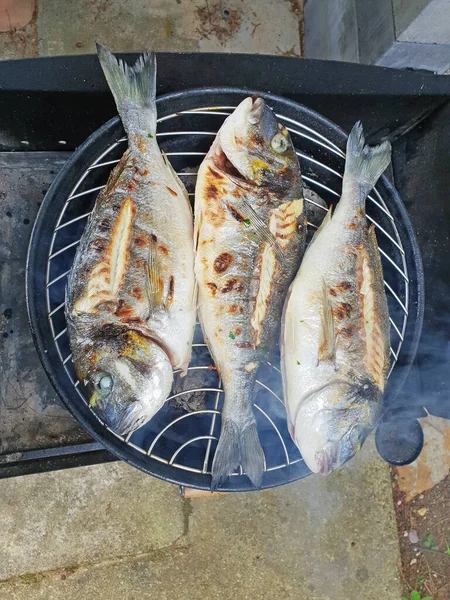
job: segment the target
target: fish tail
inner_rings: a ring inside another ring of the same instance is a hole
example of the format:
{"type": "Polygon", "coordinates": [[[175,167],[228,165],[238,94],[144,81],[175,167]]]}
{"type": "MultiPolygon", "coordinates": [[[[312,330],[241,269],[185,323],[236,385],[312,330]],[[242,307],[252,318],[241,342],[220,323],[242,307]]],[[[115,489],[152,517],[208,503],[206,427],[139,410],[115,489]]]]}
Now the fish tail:
{"type": "Polygon", "coordinates": [[[249,413],[247,418],[239,422],[227,416],[223,416],[220,438],[214,457],[212,468],[212,480],[211,489],[214,490],[223,483],[236,467],[241,466],[243,471],[257,488],[261,486],[265,463],[265,459],[259,438],[252,406],[249,406],[249,413]]]}
{"type": "Polygon", "coordinates": [[[133,66],[128,65],[101,45],[96,44],[98,57],[106,79],[113,95],[124,127],[128,134],[134,133],[150,137],[154,137],[156,133],[156,121],[157,115],[155,97],[156,99],[156,58],[154,52],[142,54],[133,66]]]}
{"type": "Polygon", "coordinates": [[[387,141],[375,146],[366,145],[362,125],[359,120],[352,129],[347,141],[347,151],[343,185],[343,198],[346,191],[364,207],[365,199],[389,164],[391,159],[391,144],[387,141]],[[353,194],[356,185],[358,188],[358,194],[353,194]]]}

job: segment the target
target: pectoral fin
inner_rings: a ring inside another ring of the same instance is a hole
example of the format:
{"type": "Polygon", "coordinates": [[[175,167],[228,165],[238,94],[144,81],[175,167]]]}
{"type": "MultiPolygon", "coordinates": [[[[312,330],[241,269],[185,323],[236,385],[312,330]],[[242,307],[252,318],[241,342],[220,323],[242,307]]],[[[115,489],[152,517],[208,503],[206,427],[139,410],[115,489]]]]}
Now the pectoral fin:
{"type": "Polygon", "coordinates": [[[322,290],[321,307],[322,311],[321,316],[321,325],[319,341],[318,361],[335,361],[336,353],[336,334],[332,309],[327,287],[324,280],[322,282],[322,290]]]}
{"type": "Polygon", "coordinates": [[[269,228],[267,223],[262,219],[245,199],[242,198],[232,202],[234,206],[228,205],[233,212],[238,213],[244,217],[244,222],[247,228],[247,235],[253,239],[253,236],[258,244],[265,243],[272,247],[278,260],[282,264],[284,264],[284,256],[279,247],[276,238],[269,228]]]}

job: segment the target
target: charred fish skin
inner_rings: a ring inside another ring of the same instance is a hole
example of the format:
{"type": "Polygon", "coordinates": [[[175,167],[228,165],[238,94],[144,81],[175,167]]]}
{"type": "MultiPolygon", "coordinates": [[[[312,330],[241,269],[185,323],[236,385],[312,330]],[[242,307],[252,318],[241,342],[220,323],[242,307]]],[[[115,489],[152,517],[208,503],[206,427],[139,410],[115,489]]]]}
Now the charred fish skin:
{"type": "Polygon", "coordinates": [[[365,144],[362,126],[358,121],[348,139],[342,194],[333,216],[330,210],[307,250],[298,273],[290,288],[284,308],[281,347],[283,386],[290,433],[311,471],[327,474],[341,466],[357,452],[380,417],[381,402],[390,362],[390,326],[381,261],[373,225],[368,228],[365,211],[366,198],[390,162],[391,149],[388,141],[372,148],[365,144]]]}
{"type": "Polygon", "coordinates": [[[160,152],[156,139],[156,62],[154,54],[143,54],[132,68],[118,60],[107,50],[98,45],[98,55],[128,137],[129,147],[111,174],[106,186],[99,195],[78,248],[69,278],[66,299],[66,316],[74,365],[80,379],[87,385],[92,409],[115,432],[125,435],[132,432],[149,420],[161,407],[169,394],[173,379],[173,367],[186,371],[190,359],[195,317],[196,290],[194,274],[193,227],[192,212],[186,191],[166,159],[160,152]]]}
{"type": "Polygon", "coordinates": [[[196,273],[199,290],[199,317],[205,338],[222,380],[225,394],[220,438],[212,465],[212,489],[218,488],[239,464],[256,487],[260,487],[264,470],[265,458],[258,436],[253,406],[255,381],[260,362],[267,358],[267,350],[274,344],[279,329],[285,294],[298,268],[304,246],[306,228],[299,163],[287,130],[280,124],[262,98],[246,98],[225,121],[199,170],[196,187],[195,211],[196,273]]]}

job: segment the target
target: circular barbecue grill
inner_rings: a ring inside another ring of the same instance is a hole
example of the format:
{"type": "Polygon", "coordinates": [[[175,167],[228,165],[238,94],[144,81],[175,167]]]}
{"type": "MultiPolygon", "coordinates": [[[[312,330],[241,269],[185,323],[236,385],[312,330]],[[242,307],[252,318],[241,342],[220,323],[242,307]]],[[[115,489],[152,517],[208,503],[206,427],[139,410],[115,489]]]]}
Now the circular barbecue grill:
{"type": "MultiPolygon", "coordinates": [[[[220,431],[220,416],[223,399],[222,386],[197,324],[191,363],[184,379],[175,374],[175,383],[169,400],[151,421],[127,437],[118,436],[102,422],[89,407],[83,384],[78,381],[72,363],[64,311],[65,287],[77,247],[98,193],[106,183],[111,170],[125,151],[127,143],[120,120],[117,116],[99,129],[72,155],[51,186],[40,208],[30,243],[27,272],[27,297],[32,331],[42,363],[56,390],[68,408],[89,433],[120,458],[149,473],[175,483],[209,490],[211,465],[220,431]]],[[[384,402],[388,406],[402,385],[415,354],[422,323],[422,275],[420,257],[408,217],[395,190],[383,176],[368,198],[367,219],[375,225],[383,266],[391,325],[391,358],[390,379],[384,402]]],[[[158,141],[193,199],[197,169],[224,120],[242,99],[253,92],[231,89],[204,89],[163,96],[158,101],[158,141]]],[[[321,197],[328,205],[336,203],[340,195],[345,159],[346,135],[336,126],[311,110],[278,97],[261,94],[274,110],[278,118],[289,130],[300,161],[304,183],[321,197]]],[[[306,476],[309,472],[288,433],[283,403],[279,359],[276,352],[259,370],[255,396],[255,410],[259,433],[266,459],[263,487],[280,485],[306,476]]],[[[250,481],[239,470],[220,488],[229,491],[244,491],[252,489],[250,481]]],[[[325,213],[325,206],[311,198],[307,202],[317,211],[325,213]]]]}

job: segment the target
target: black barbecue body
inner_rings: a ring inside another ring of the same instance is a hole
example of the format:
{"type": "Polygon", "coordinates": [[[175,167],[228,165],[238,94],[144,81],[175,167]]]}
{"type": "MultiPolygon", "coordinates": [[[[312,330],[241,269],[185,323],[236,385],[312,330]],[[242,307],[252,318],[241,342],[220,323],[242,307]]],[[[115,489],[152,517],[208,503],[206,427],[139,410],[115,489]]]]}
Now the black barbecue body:
{"type": "MultiPolygon", "coordinates": [[[[425,306],[423,331],[414,365],[385,418],[386,424],[377,438],[379,450],[387,459],[399,464],[410,461],[421,447],[421,429],[414,420],[429,413],[450,418],[450,404],[448,390],[450,359],[450,321],[448,307],[449,274],[446,268],[450,247],[450,212],[448,198],[450,186],[450,78],[422,73],[356,65],[275,57],[222,54],[175,54],[163,53],[158,55],[158,95],[192,88],[223,86],[265,91],[279,95],[316,110],[348,131],[357,119],[362,120],[370,142],[375,143],[387,138],[393,142],[393,166],[391,175],[409,213],[422,255],[425,279],[425,306]],[[395,443],[397,439],[403,439],[407,431],[407,445],[395,443]]],[[[29,151],[62,149],[73,150],[116,112],[95,55],[38,59],[0,63],[0,105],[2,124],[0,143],[4,151],[23,150],[21,140],[27,140],[29,151]]],[[[98,445],[83,448],[54,448],[47,451],[29,452],[16,459],[1,460],[0,465],[8,464],[5,475],[82,464],[105,458],[98,445]]],[[[128,55],[127,60],[132,61],[137,55],[128,55]]]]}

